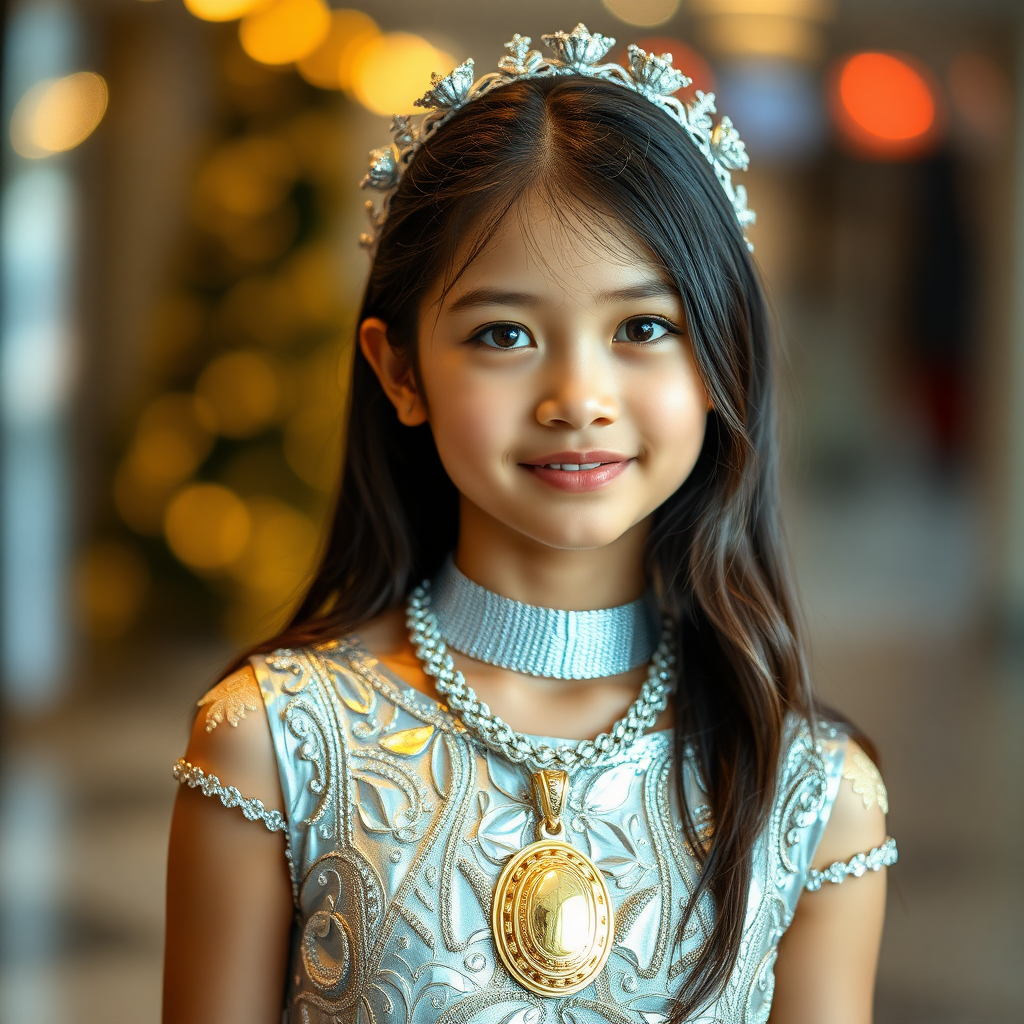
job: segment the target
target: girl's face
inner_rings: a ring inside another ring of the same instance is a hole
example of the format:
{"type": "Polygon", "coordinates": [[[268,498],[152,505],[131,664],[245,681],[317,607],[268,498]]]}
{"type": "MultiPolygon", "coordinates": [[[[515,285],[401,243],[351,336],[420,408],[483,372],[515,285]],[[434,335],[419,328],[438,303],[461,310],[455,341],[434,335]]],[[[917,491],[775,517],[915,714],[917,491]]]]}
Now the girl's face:
{"type": "Polygon", "coordinates": [[[462,496],[463,517],[486,521],[554,549],[595,549],[612,543],[648,518],[687,479],[701,450],[709,401],[693,361],[680,297],[659,268],[628,250],[615,236],[615,226],[598,222],[577,233],[550,213],[545,203],[528,202],[508,216],[486,250],[473,261],[446,296],[439,281],[425,299],[420,316],[419,365],[422,395],[408,374],[388,389],[401,419],[410,425],[429,420],[442,463],[462,496]]]}

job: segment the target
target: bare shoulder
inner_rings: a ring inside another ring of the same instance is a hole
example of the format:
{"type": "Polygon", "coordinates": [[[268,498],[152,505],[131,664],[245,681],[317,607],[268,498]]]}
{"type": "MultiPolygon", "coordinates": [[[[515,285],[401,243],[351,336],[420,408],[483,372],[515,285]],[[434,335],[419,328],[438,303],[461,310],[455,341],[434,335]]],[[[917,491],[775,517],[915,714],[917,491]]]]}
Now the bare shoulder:
{"type": "Polygon", "coordinates": [[[856,854],[866,852],[882,844],[886,836],[885,816],[888,811],[888,795],[880,772],[862,748],[852,739],[847,744],[839,789],[825,830],[811,866],[820,870],[837,861],[847,861],[856,854]]]}
{"type": "Polygon", "coordinates": [[[261,689],[252,668],[247,665],[222,679],[199,700],[185,759],[206,773],[216,775],[224,785],[237,787],[246,797],[259,798],[268,807],[282,809],[282,799],[270,727],[264,710],[261,689]]]}
{"type": "MultiPolygon", "coordinates": [[[[816,1024],[827,1019],[831,1024],[871,1024],[873,993],[885,909],[886,885],[884,870],[845,880],[842,884],[824,884],[819,891],[802,893],[792,922],[781,939],[774,971],[776,983],[769,1024],[816,1024]]],[[[860,746],[851,740],[847,746],[838,794],[812,866],[820,870],[837,861],[844,862],[883,843],[887,797],[879,772],[860,746]]]]}
{"type": "MultiPolygon", "coordinates": [[[[169,842],[163,1012],[163,1024],[273,1024],[280,1021],[292,914],[292,894],[284,836],[196,789],[183,786],[178,791],[169,842]]],[[[286,812],[277,775],[273,743],[258,681],[249,667],[224,677],[200,700],[185,758],[208,775],[215,775],[224,787],[235,786],[244,797],[260,799],[267,808],[286,812]]]]}

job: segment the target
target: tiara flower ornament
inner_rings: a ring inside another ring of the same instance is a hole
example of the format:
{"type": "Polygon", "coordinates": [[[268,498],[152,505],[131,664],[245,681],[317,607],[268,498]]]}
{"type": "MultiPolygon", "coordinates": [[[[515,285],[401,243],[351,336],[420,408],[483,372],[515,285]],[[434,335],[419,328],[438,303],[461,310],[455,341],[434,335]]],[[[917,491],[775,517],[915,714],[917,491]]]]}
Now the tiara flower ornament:
{"type": "Polygon", "coordinates": [[[714,94],[697,91],[693,102],[683,103],[673,95],[692,81],[673,65],[671,53],[656,55],[632,44],[628,48],[628,68],[615,63],[601,63],[617,41],[597,33],[591,33],[581,22],[570,34],[561,31],[540,37],[552,56],[530,48],[531,38],[517,34],[504,46],[509,53],[499,61],[497,71],[475,78],[474,61],[470,58],[447,75],[432,74],[430,88],[415,104],[426,111],[419,115],[396,115],[391,123],[392,143],[370,152],[369,168],[360,185],[382,195],[379,207],[371,200],[365,201],[370,230],[360,236],[360,244],[373,254],[392,199],[403,174],[420,147],[462,107],[494,89],[522,79],[568,75],[581,75],[611,82],[640,94],[673,118],[708,161],[733,208],[742,232],[755,222],[755,212],[748,209],[746,187],[732,183],[732,171],[747,169],[749,158],[741,138],[728,116],[715,125],[711,116],[716,112],[714,94]]]}

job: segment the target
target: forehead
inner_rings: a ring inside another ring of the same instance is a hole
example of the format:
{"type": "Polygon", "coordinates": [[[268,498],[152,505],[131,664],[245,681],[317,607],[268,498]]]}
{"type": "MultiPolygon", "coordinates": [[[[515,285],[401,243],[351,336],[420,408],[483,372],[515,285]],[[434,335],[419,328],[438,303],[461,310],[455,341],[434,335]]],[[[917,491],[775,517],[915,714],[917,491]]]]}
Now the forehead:
{"type": "Polygon", "coordinates": [[[432,303],[444,310],[468,292],[487,286],[518,287],[549,295],[554,302],[574,298],[585,302],[591,296],[655,279],[668,282],[668,277],[643,243],[614,218],[594,210],[556,208],[547,198],[528,196],[509,210],[477,253],[473,252],[480,244],[479,233],[468,237],[455,261],[457,277],[445,294],[442,282],[435,286],[432,303]]]}

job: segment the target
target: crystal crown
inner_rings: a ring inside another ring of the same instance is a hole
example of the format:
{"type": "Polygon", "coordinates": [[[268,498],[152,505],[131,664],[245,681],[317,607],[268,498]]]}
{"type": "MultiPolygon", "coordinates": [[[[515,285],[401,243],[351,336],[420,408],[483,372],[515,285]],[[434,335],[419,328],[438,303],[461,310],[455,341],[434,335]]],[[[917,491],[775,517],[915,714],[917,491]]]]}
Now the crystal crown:
{"type": "Polygon", "coordinates": [[[693,101],[685,104],[673,95],[692,81],[673,66],[671,53],[656,55],[632,44],[628,48],[628,69],[616,63],[601,63],[617,40],[590,31],[581,22],[570,34],[561,31],[540,37],[552,56],[530,48],[531,38],[517,34],[504,46],[509,53],[498,62],[498,70],[475,79],[473,59],[469,59],[445,76],[433,73],[429,90],[414,104],[426,111],[418,115],[394,115],[391,126],[393,143],[370,152],[369,168],[360,185],[382,194],[379,207],[369,200],[365,204],[370,223],[369,230],[360,236],[360,244],[373,253],[388,211],[390,200],[405,170],[422,144],[458,110],[491,90],[521,79],[577,74],[615,83],[643,95],[678,123],[711,166],[732,207],[743,232],[755,222],[755,213],[747,207],[746,188],[731,181],[731,171],[747,169],[749,159],[738,133],[728,116],[715,125],[711,116],[716,111],[714,94],[697,90],[693,101]]]}

